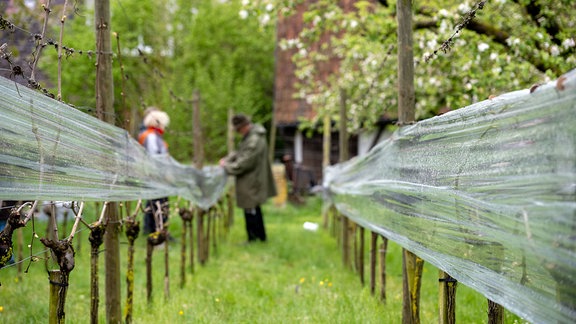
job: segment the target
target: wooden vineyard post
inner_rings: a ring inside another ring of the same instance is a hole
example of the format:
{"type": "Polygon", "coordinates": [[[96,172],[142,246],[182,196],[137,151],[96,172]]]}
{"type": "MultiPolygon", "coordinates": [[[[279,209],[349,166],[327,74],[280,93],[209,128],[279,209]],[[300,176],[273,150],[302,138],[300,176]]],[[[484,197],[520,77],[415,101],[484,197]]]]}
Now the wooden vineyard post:
{"type": "Polygon", "coordinates": [[[194,149],[194,163],[196,168],[200,170],[203,168],[204,158],[205,158],[203,142],[203,136],[201,119],[200,100],[200,95],[198,91],[199,90],[195,90],[193,96],[193,133],[194,139],[193,143],[194,149]]]}
{"type": "Polygon", "coordinates": [[[500,324],[504,323],[504,310],[502,306],[488,299],[488,324],[500,324]]]}
{"type": "MultiPolygon", "coordinates": [[[[412,0],[397,0],[398,40],[398,106],[399,126],[415,123],[414,63],[412,27],[412,0]]],[[[403,323],[419,323],[419,306],[421,279],[423,267],[423,260],[408,250],[403,249],[403,288],[404,293],[403,302],[403,323]]]]}
{"type": "MultiPolygon", "coordinates": [[[[504,256],[504,250],[503,246],[499,243],[495,242],[485,242],[479,241],[476,245],[482,248],[478,249],[475,249],[481,251],[479,252],[484,254],[483,258],[489,259],[493,261],[492,263],[488,265],[491,269],[498,271],[502,271],[502,260],[504,256]]],[[[487,300],[488,306],[488,324],[500,324],[504,323],[504,308],[499,304],[489,299],[487,300]]]]}
{"type": "Polygon", "coordinates": [[[200,265],[204,265],[206,262],[204,250],[205,250],[205,245],[204,220],[206,212],[198,207],[196,215],[196,229],[197,235],[196,233],[197,247],[197,255],[198,261],[200,265]]]}
{"type": "Polygon", "coordinates": [[[382,242],[380,246],[379,252],[380,256],[379,261],[380,259],[380,279],[381,285],[380,294],[380,298],[385,304],[386,300],[386,259],[388,240],[386,237],[382,236],[382,242]]]}
{"type": "Polygon", "coordinates": [[[204,252],[204,258],[205,262],[207,262],[209,257],[210,246],[210,242],[212,238],[211,231],[212,226],[213,226],[212,212],[212,207],[210,207],[208,211],[205,212],[205,216],[207,221],[205,234],[204,245],[203,254],[204,252]]]}
{"type": "MultiPolygon", "coordinates": [[[[194,128],[194,160],[196,168],[200,170],[203,168],[204,159],[203,134],[201,124],[200,95],[196,89],[194,96],[193,118],[194,128]]],[[[208,243],[210,227],[210,220],[209,218],[206,227],[206,233],[204,223],[205,217],[209,217],[209,214],[205,211],[199,208],[197,215],[197,233],[198,259],[200,264],[204,265],[207,260],[208,243]]]]}
{"type": "Polygon", "coordinates": [[[190,258],[191,272],[193,275],[195,268],[195,262],[194,257],[195,259],[194,250],[194,225],[193,227],[194,221],[194,215],[196,214],[194,209],[191,209],[191,218],[188,222],[189,229],[189,233],[190,253],[190,258]]]}
{"type": "MultiPolygon", "coordinates": [[[[340,89],[340,107],[339,140],[339,162],[341,163],[348,160],[349,156],[347,125],[347,95],[345,89],[340,89]]],[[[342,221],[341,224],[342,245],[343,255],[343,263],[345,267],[350,268],[352,267],[350,252],[351,221],[346,216],[339,213],[342,221]]]]}
{"type": "MultiPolygon", "coordinates": [[[[95,8],[96,46],[97,50],[96,67],[96,113],[98,118],[113,125],[115,124],[114,99],[114,89],[112,73],[111,20],[109,0],[101,0],[95,2],[95,8]]],[[[118,233],[119,229],[118,208],[117,203],[111,203],[107,209],[106,221],[107,227],[104,240],[105,242],[105,259],[106,271],[105,285],[106,305],[106,317],[108,323],[118,323],[122,321],[120,284],[119,245],[118,233]]]]}
{"type": "Polygon", "coordinates": [[[169,272],[169,247],[168,236],[166,236],[166,240],[164,244],[164,263],[165,269],[164,284],[164,288],[165,298],[167,301],[170,297],[169,272]]]}
{"type": "MultiPolygon", "coordinates": [[[[326,114],[324,117],[323,134],[323,153],[322,166],[323,166],[322,170],[325,170],[330,164],[330,158],[331,136],[331,124],[330,115],[326,114]]],[[[329,227],[330,213],[332,206],[328,208],[324,208],[323,213],[323,226],[326,230],[329,227]]]]}
{"type": "Polygon", "coordinates": [[[154,246],[148,240],[147,244],[146,255],[146,295],[147,301],[150,305],[151,301],[153,284],[152,286],[152,258],[154,246]]]}
{"type": "Polygon", "coordinates": [[[126,302],[126,306],[125,323],[129,324],[132,323],[133,304],[134,288],[134,255],[135,251],[134,247],[134,243],[139,234],[139,223],[135,218],[139,208],[140,208],[140,202],[136,208],[136,211],[133,217],[129,217],[126,222],[125,225],[126,236],[128,240],[127,264],[126,287],[127,291],[126,302]]]}
{"type": "Polygon", "coordinates": [[[358,244],[355,248],[356,254],[356,267],[359,274],[361,284],[362,284],[363,287],[365,283],[365,274],[364,267],[365,269],[364,260],[365,238],[365,229],[362,227],[357,225],[356,228],[359,233],[358,244]]]}
{"type": "Polygon", "coordinates": [[[181,244],[181,258],[180,279],[180,288],[184,288],[186,283],[186,274],[185,276],[187,250],[186,243],[187,233],[188,223],[189,221],[183,219],[182,229],[181,244]]]}
{"type": "Polygon", "coordinates": [[[455,315],[456,301],[456,295],[457,281],[453,278],[447,273],[439,269],[439,324],[454,324],[456,321],[455,315]]]}
{"type": "Polygon", "coordinates": [[[67,289],[68,283],[66,278],[62,275],[62,271],[58,270],[50,270],[49,273],[50,288],[49,307],[49,318],[48,322],[51,324],[61,323],[65,323],[65,315],[63,307],[66,296],[67,289]]]}
{"type": "Polygon", "coordinates": [[[403,323],[409,323],[416,324],[420,323],[419,312],[420,291],[423,267],[423,260],[411,252],[403,248],[403,293],[404,297],[403,302],[403,323]]]}
{"type": "Polygon", "coordinates": [[[218,224],[220,223],[218,222],[219,216],[219,211],[216,205],[211,208],[212,214],[211,212],[212,218],[212,248],[213,254],[217,254],[218,245],[219,233],[218,228],[219,228],[218,224]]]}
{"type": "Polygon", "coordinates": [[[377,242],[378,234],[374,232],[371,232],[370,253],[369,261],[370,263],[370,283],[369,283],[371,295],[375,295],[376,281],[376,266],[377,256],[376,252],[377,246],[377,242]]]}
{"type": "Polygon", "coordinates": [[[342,238],[343,263],[343,265],[347,268],[351,268],[352,264],[351,265],[350,246],[350,221],[346,216],[342,215],[341,214],[342,224],[341,232],[342,238]]]}

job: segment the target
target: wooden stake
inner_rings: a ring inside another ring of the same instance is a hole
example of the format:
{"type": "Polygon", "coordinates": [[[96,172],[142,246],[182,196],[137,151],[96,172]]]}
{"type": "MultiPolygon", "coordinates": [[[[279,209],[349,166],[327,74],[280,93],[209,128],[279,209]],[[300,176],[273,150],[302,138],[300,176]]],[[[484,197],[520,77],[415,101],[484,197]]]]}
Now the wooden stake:
{"type": "Polygon", "coordinates": [[[380,295],[381,300],[385,303],[386,301],[386,259],[388,240],[386,237],[382,236],[381,235],[382,239],[382,243],[381,243],[379,252],[380,256],[379,261],[380,259],[380,280],[381,284],[380,295]]]}
{"type": "Polygon", "coordinates": [[[457,281],[453,278],[447,273],[439,269],[439,324],[454,324],[456,321],[455,313],[456,303],[456,295],[457,281]]]}
{"type": "Polygon", "coordinates": [[[360,238],[359,236],[360,243],[359,241],[358,262],[358,268],[360,279],[362,286],[364,286],[365,282],[365,272],[364,260],[365,238],[365,230],[362,226],[357,226],[357,229],[358,227],[360,232],[359,234],[360,238]]]}
{"type": "Polygon", "coordinates": [[[185,272],[186,264],[187,248],[186,243],[188,224],[191,220],[183,220],[182,228],[181,245],[181,258],[180,279],[180,288],[184,288],[186,281],[186,277],[185,272]]]}
{"type": "Polygon", "coordinates": [[[196,211],[192,211],[192,219],[188,222],[189,230],[190,253],[190,257],[191,273],[193,274],[195,269],[195,265],[194,244],[194,226],[193,228],[194,220],[194,215],[196,215],[196,211]]]}
{"type": "Polygon", "coordinates": [[[204,225],[204,221],[205,211],[199,208],[196,215],[197,219],[197,226],[196,230],[197,234],[196,238],[197,240],[197,248],[198,254],[197,252],[198,261],[200,265],[204,265],[206,261],[204,252],[205,248],[204,246],[205,242],[204,225]]]}
{"type": "MultiPolygon", "coordinates": [[[[322,162],[323,170],[325,170],[330,164],[331,139],[331,122],[330,115],[326,114],[324,117],[323,134],[323,158],[322,162]]],[[[332,206],[324,209],[323,218],[323,226],[326,230],[329,227],[330,213],[332,206]]]]}
{"type": "Polygon", "coordinates": [[[347,268],[351,269],[352,267],[350,252],[350,227],[349,223],[350,223],[349,219],[345,216],[341,215],[342,222],[342,226],[341,231],[342,229],[342,248],[343,254],[342,252],[343,260],[343,265],[347,268]]]}
{"type": "Polygon", "coordinates": [[[500,324],[504,323],[504,310],[502,306],[490,300],[488,300],[488,324],[500,324]]]}
{"type": "Polygon", "coordinates": [[[370,265],[370,285],[370,291],[371,295],[375,295],[376,279],[376,265],[377,257],[376,259],[377,253],[376,255],[378,233],[372,232],[371,231],[370,255],[369,259],[370,265]]]}
{"type": "Polygon", "coordinates": [[[62,271],[58,270],[50,270],[49,273],[50,288],[49,307],[49,318],[48,322],[51,324],[61,324],[65,323],[65,316],[64,307],[68,284],[67,276],[63,275],[62,271]]]}
{"type": "Polygon", "coordinates": [[[423,267],[423,260],[411,252],[403,248],[403,316],[402,323],[420,324],[419,311],[420,291],[423,267]]]}

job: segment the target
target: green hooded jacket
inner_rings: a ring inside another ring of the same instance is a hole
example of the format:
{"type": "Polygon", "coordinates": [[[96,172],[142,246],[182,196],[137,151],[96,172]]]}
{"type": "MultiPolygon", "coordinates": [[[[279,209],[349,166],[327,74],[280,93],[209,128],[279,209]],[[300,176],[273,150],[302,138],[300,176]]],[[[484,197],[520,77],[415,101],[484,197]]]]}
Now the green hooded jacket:
{"type": "Polygon", "coordinates": [[[237,206],[241,208],[253,208],[263,203],[269,198],[275,196],[277,192],[268,156],[268,149],[266,137],[266,129],[261,125],[257,124],[253,124],[250,130],[244,137],[239,144],[237,150],[226,157],[224,167],[227,173],[236,177],[236,194],[237,206]]]}

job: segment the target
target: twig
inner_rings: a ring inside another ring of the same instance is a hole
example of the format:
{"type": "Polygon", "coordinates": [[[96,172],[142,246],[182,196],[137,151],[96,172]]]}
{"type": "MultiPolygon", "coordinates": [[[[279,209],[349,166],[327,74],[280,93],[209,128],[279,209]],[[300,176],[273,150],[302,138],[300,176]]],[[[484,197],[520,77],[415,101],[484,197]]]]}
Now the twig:
{"type": "Polygon", "coordinates": [[[159,201],[155,201],[156,207],[157,207],[155,213],[154,211],[154,216],[156,223],[156,231],[159,232],[163,230],[163,217],[162,206],[159,201]]]}
{"type": "MultiPolygon", "coordinates": [[[[62,87],[62,46],[58,46],[58,90],[57,99],[59,102],[62,98],[62,91],[61,93],[62,87]]],[[[61,24],[60,34],[59,39],[59,44],[62,44],[63,42],[64,26],[66,18],[66,11],[68,2],[69,1],[65,0],[62,11],[61,24]]]]}
{"type": "Polygon", "coordinates": [[[69,242],[71,242],[74,237],[77,230],[78,225],[82,218],[82,214],[84,207],[84,202],[81,202],[80,207],[78,212],[75,216],[75,222],[72,229],[70,234],[67,240],[69,242]]]}
{"type": "Polygon", "coordinates": [[[126,92],[125,83],[126,77],[124,69],[124,66],[122,62],[121,47],[120,42],[120,38],[119,34],[115,31],[114,36],[116,37],[117,45],[117,52],[118,60],[120,67],[121,79],[120,77],[121,83],[121,107],[122,111],[127,111],[126,106],[126,92]]]}
{"type": "MultiPolygon", "coordinates": [[[[30,219],[31,219],[37,206],[38,202],[38,200],[36,200],[32,205],[32,207],[31,207],[23,221],[25,225],[30,219]]],[[[20,212],[21,208],[26,205],[31,203],[28,202],[24,204],[18,209],[18,212],[20,212]]]]}
{"type": "Polygon", "coordinates": [[[40,39],[43,39],[45,37],[48,24],[48,18],[51,11],[50,6],[50,0],[46,0],[46,3],[42,5],[45,13],[44,18],[44,22],[41,34],[37,40],[36,48],[33,55],[33,61],[32,63],[30,81],[35,84],[35,73],[37,64],[43,47],[41,44],[40,39]]]}
{"type": "Polygon", "coordinates": [[[137,203],[135,210],[134,208],[134,213],[129,216],[129,218],[134,219],[135,219],[139,211],[143,209],[141,208],[142,204],[142,199],[139,199],[137,203]]]}
{"type": "Polygon", "coordinates": [[[455,37],[473,20],[478,10],[482,10],[487,0],[482,0],[475,4],[473,8],[468,12],[466,13],[464,17],[460,23],[456,25],[456,29],[452,35],[445,41],[441,44],[439,48],[435,50],[432,54],[428,55],[424,58],[425,62],[429,62],[433,57],[437,55],[438,51],[441,50],[445,53],[448,53],[450,50],[455,37]]]}
{"type": "Polygon", "coordinates": [[[103,223],[102,222],[104,218],[107,207],[109,203],[108,201],[104,202],[104,203],[100,217],[97,222],[92,225],[92,227],[96,227],[103,223]]]}

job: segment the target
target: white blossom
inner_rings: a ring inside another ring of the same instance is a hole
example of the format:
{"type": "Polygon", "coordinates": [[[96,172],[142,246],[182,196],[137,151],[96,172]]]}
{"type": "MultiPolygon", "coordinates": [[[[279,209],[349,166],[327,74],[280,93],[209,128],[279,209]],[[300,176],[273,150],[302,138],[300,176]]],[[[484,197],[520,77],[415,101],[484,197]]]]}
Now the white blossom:
{"type": "Polygon", "coordinates": [[[270,15],[269,14],[265,14],[260,17],[260,23],[263,25],[265,25],[269,23],[270,19],[270,15]]]}
{"type": "Polygon", "coordinates": [[[353,29],[357,27],[358,26],[358,22],[355,20],[351,20],[350,23],[350,27],[353,29]]]}
{"type": "Polygon", "coordinates": [[[245,19],[247,18],[249,14],[247,10],[241,10],[239,13],[239,15],[241,19],[245,19]]]}
{"type": "Polygon", "coordinates": [[[553,45],[550,49],[550,52],[552,56],[556,56],[560,55],[560,50],[558,46],[557,45],[553,45]]]}
{"type": "Polygon", "coordinates": [[[516,45],[520,44],[521,42],[522,41],[518,38],[513,38],[515,39],[508,38],[506,41],[509,46],[516,45]]]}
{"type": "Polygon", "coordinates": [[[567,38],[569,39],[565,39],[562,43],[563,47],[567,49],[571,48],[576,46],[576,43],[574,39],[572,38],[567,38]]]}
{"type": "Polygon", "coordinates": [[[272,3],[268,3],[265,8],[267,12],[268,11],[269,12],[273,10],[274,9],[274,5],[272,3]]]}
{"type": "Polygon", "coordinates": [[[463,3],[459,5],[458,10],[460,12],[465,13],[470,11],[471,9],[470,5],[467,3],[463,3]]]}
{"type": "Polygon", "coordinates": [[[494,75],[498,75],[502,72],[502,68],[500,67],[495,67],[492,69],[492,73],[496,74],[494,75]]]}
{"type": "Polygon", "coordinates": [[[497,60],[498,58],[498,54],[494,52],[493,51],[490,55],[490,60],[497,60]]]}
{"type": "Polygon", "coordinates": [[[314,24],[312,25],[316,25],[318,24],[322,21],[322,17],[318,15],[314,17],[312,23],[314,24]]]}
{"type": "Polygon", "coordinates": [[[449,12],[445,9],[440,9],[438,12],[438,16],[444,17],[448,17],[449,16],[449,12]]]}
{"type": "Polygon", "coordinates": [[[478,44],[478,47],[477,47],[480,52],[483,52],[487,50],[490,46],[486,43],[482,43],[478,44]]]}
{"type": "Polygon", "coordinates": [[[242,0],[241,4],[243,5],[241,6],[247,6],[251,3],[250,2],[249,0],[242,0]]]}

